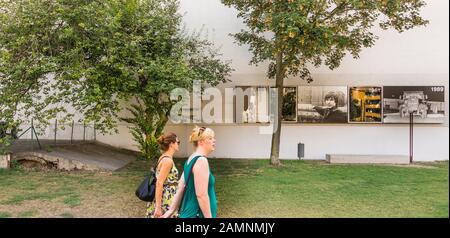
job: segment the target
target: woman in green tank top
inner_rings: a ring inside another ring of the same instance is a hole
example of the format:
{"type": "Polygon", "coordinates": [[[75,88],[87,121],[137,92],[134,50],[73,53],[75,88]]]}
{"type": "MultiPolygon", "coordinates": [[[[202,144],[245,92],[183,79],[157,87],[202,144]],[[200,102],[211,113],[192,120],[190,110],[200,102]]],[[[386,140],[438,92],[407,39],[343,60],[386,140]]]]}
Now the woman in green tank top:
{"type": "Polygon", "coordinates": [[[170,217],[178,208],[181,203],[181,208],[179,212],[179,218],[217,218],[217,201],[214,188],[215,184],[215,179],[211,172],[207,158],[207,156],[215,150],[215,141],[216,143],[214,132],[212,129],[203,127],[195,127],[190,137],[190,141],[194,144],[195,151],[184,164],[184,171],[179,182],[179,186],[177,192],[169,210],[161,217],[166,218],[170,217]]]}

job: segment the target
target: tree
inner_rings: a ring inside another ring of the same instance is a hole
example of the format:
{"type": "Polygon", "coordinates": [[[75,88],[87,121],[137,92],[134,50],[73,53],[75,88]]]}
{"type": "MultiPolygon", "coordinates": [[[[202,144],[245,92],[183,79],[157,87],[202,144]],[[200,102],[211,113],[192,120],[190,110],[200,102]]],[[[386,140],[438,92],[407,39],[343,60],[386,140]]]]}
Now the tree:
{"type": "Polygon", "coordinates": [[[57,117],[70,121],[75,114],[67,110],[67,104],[84,117],[80,122],[87,123],[95,122],[98,131],[105,133],[116,130],[118,120],[128,122],[133,136],[144,156],[150,159],[159,154],[156,139],[162,132],[168,120],[168,116],[174,101],[168,100],[169,93],[176,88],[191,88],[194,80],[201,80],[207,85],[215,85],[226,81],[231,71],[229,63],[221,60],[218,51],[213,48],[211,43],[194,34],[189,35],[181,27],[181,16],[178,12],[178,0],[26,0],[8,1],[0,1],[0,99],[0,118],[16,118],[16,123],[24,118],[34,118],[39,123],[45,125],[51,119],[57,117]],[[123,110],[131,111],[131,117],[121,118],[118,113],[123,110]]]}
{"type": "Polygon", "coordinates": [[[275,130],[272,136],[271,165],[279,165],[279,151],[280,141],[284,78],[298,76],[309,83],[313,80],[309,69],[312,66],[318,67],[324,64],[332,70],[338,67],[345,55],[349,53],[357,60],[362,49],[373,46],[378,38],[373,32],[374,27],[377,23],[384,30],[392,28],[400,32],[429,23],[421,17],[419,11],[427,4],[422,0],[221,0],[227,6],[234,6],[238,11],[238,16],[243,19],[248,29],[233,35],[240,45],[245,44],[249,46],[253,56],[251,63],[256,64],[266,61],[270,62],[268,70],[268,77],[276,80],[278,113],[275,130]]]}

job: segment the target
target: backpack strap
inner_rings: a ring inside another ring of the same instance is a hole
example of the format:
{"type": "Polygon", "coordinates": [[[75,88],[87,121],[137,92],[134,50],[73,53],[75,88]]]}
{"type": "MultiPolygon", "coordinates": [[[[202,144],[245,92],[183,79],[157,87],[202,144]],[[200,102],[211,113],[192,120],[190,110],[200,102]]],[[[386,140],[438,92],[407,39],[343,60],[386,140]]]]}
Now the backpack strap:
{"type": "Polygon", "coordinates": [[[188,176],[188,177],[184,186],[185,190],[190,180],[190,178],[193,172],[192,171],[195,164],[200,157],[204,157],[200,155],[195,157],[194,157],[191,162],[192,164],[193,162],[193,164],[190,169],[188,176]]]}
{"type": "Polygon", "coordinates": [[[154,168],[154,173],[156,176],[157,169],[159,165],[164,158],[170,158],[170,156],[163,156],[160,158],[159,159],[156,164],[154,168]]]}
{"type": "Polygon", "coordinates": [[[182,207],[185,195],[186,189],[189,183],[191,176],[193,172],[192,173],[193,168],[195,165],[195,164],[200,157],[204,157],[200,155],[199,156],[195,156],[191,161],[191,163],[193,163],[191,167],[189,172],[188,177],[184,184],[183,193],[182,195],[180,209],[178,210],[182,211],[182,207]]]}

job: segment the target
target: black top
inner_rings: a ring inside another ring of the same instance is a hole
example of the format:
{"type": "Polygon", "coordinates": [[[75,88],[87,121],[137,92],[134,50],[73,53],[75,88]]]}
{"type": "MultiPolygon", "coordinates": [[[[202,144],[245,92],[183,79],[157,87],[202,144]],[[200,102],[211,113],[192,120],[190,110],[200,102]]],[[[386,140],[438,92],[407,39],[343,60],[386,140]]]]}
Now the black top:
{"type": "Polygon", "coordinates": [[[314,107],[314,108],[317,112],[323,116],[322,122],[325,123],[347,123],[347,113],[344,112],[338,109],[334,109],[319,107],[314,107]]]}

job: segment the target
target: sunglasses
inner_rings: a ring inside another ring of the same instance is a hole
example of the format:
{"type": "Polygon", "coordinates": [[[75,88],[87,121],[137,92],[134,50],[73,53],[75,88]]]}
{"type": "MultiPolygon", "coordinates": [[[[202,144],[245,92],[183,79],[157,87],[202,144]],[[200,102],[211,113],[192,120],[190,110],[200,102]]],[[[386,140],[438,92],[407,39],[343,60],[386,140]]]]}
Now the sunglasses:
{"type": "Polygon", "coordinates": [[[206,129],[206,127],[201,127],[199,130],[198,136],[202,135],[200,134],[203,133],[206,129]]]}

